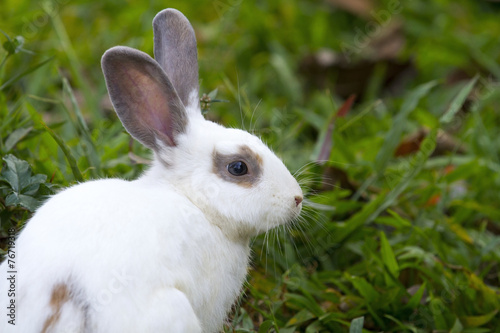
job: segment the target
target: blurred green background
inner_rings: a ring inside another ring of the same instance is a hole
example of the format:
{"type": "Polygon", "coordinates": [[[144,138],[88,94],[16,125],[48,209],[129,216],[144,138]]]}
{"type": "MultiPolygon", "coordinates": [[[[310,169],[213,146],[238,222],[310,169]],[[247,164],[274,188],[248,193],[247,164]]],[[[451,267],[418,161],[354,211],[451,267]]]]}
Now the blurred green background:
{"type": "Polygon", "coordinates": [[[229,102],[211,104],[206,117],[226,125],[248,129],[263,138],[283,160],[300,181],[307,198],[301,221],[253,240],[253,267],[242,295],[224,330],[237,332],[500,332],[499,264],[500,260],[500,84],[500,3],[496,1],[298,0],[135,1],[1,0],[0,7],[0,155],[3,165],[0,175],[0,243],[4,250],[9,228],[21,229],[36,207],[59,188],[87,179],[107,177],[135,178],[147,167],[148,151],[129,138],[111,108],[100,67],[100,59],[105,50],[116,45],[132,46],[153,55],[152,20],[157,11],[170,7],[181,10],[193,24],[198,41],[201,92],[229,102]]]}

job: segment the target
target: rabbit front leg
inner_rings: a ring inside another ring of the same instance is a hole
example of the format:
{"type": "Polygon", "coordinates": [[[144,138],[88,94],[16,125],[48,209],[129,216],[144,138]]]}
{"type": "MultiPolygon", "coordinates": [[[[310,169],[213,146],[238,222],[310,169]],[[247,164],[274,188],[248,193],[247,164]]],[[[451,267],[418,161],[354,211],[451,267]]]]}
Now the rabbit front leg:
{"type": "Polygon", "coordinates": [[[151,298],[148,303],[148,309],[142,319],[144,325],[140,325],[142,332],[174,332],[197,333],[201,333],[202,331],[200,323],[186,295],[177,289],[173,288],[168,288],[154,291],[151,298]]]}

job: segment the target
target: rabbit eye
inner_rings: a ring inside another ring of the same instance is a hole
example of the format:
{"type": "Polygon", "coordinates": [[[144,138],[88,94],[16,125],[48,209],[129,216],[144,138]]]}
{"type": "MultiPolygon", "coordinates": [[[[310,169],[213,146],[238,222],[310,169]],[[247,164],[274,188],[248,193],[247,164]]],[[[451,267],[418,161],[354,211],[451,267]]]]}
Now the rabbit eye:
{"type": "Polygon", "coordinates": [[[236,162],[232,162],[226,166],[229,173],[235,176],[241,176],[247,174],[248,170],[247,166],[244,162],[240,161],[234,161],[236,162]]]}
{"type": "Polygon", "coordinates": [[[237,152],[227,154],[219,153],[214,148],[213,157],[213,173],[225,181],[234,183],[243,187],[250,188],[257,184],[261,180],[263,164],[263,160],[261,156],[253,151],[247,145],[241,145],[237,152]]]}

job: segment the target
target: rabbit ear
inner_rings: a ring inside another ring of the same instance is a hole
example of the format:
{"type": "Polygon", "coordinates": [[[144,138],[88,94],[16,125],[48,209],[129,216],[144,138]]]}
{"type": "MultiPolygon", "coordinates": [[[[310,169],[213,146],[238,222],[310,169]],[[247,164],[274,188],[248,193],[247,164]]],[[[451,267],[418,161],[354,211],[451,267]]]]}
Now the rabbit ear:
{"type": "Polygon", "coordinates": [[[154,36],[154,55],[155,59],[164,70],[175,88],[181,100],[188,110],[191,109],[199,110],[199,91],[198,72],[197,49],[196,39],[194,31],[187,18],[180,12],[174,9],[165,9],[157,14],[153,20],[154,36]]]}
{"type": "Polygon", "coordinates": [[[170,147],[176,146],[176,139],[178,135],[185,132],[188,120],[185,109],[172,84],[158,63],[148,55],[140,51],[128,47],[118,46],[110,49],[103,55],[101,63],[111,101],[123,125],[132,136],[146,146],[157,151],[164,145],[170,147]]]}

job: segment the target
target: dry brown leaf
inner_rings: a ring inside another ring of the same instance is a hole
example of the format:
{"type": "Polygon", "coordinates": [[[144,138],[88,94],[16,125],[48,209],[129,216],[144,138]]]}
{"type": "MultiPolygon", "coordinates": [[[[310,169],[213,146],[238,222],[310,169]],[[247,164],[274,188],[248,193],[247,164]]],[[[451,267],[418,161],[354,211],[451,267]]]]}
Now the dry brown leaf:
{"type": "MultiPolygon", "coordinates": [[[[438,134],[437,139],[435,151],[433,152],[432,156],[440,156],[446,153],[451,152],[458,154],[463,154],[466,152],[466,148],[464,147],[462,142],[459,141],[446,132],[441,130],[438,134]]],[[[424,139],[429,133],[429,129],[425,128],[421,128],[403,140],[399,145],[396,150],[394,155],[397,157],[402,156],[406,156],[415,153],[420,149],[420,145],[424,139]]]]}

